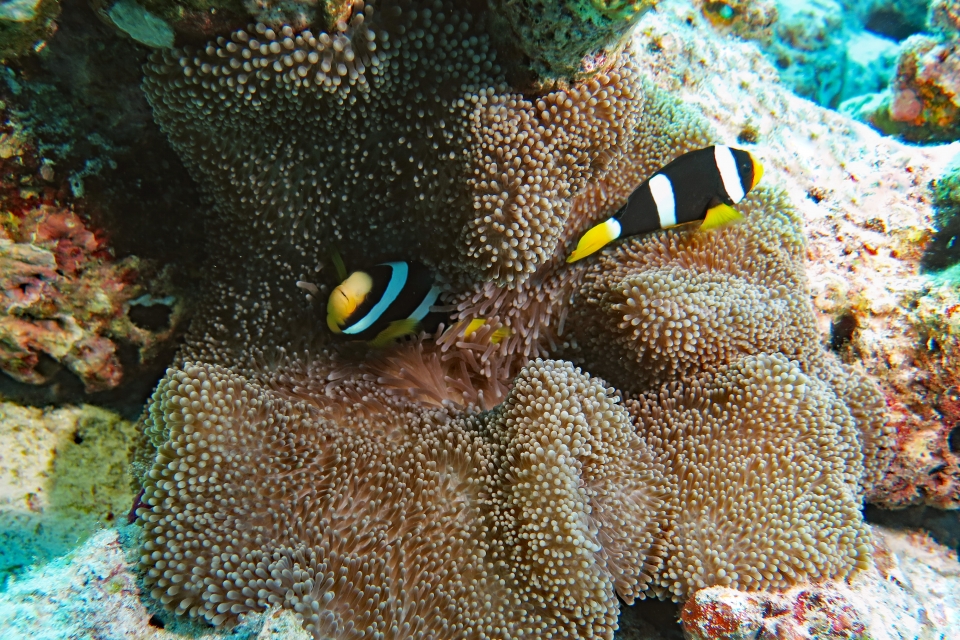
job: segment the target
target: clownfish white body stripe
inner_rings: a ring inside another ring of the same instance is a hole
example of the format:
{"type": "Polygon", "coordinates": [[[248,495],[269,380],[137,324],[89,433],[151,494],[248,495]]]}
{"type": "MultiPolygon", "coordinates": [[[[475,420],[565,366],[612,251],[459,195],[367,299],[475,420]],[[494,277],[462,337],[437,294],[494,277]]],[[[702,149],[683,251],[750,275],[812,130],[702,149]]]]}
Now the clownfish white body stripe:
{"type": "Polygon", "coordinates": [[[723,187],[732,204],[737,204],[745,197],[746,193],[742,183],[736,160],[730,148],[722,145],[718,145],[714,147],[714,155],[715,163],[719,171],[723,187]]]}
{"type": "Polygon", "coordinates": [[[701,221],[701,229],[711,229],[739,220],[742,216],[731,206],[740,202],[762,177],[763,167],[748,151],[718,145],[683,154],[658,171],[634,190],[625,206],[613,217],[589,229],[583,236],[566,262],[574,262],[594,253],[615,239],[701,221]]]}
{"type": "Polygon", "coordinates": [[[676,205],[673,191],[673,187],[668,178],[662,174],[656,174],[649,181],[649,189],[656,205],[656,210],[661,228],[668,228],[676,226],[676,205]]]}

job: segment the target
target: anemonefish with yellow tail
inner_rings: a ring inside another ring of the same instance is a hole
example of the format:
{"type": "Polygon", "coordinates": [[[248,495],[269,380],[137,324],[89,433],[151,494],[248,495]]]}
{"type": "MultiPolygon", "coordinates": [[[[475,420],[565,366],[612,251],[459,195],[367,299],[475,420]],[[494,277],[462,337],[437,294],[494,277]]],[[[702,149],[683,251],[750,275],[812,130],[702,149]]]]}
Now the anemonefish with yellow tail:
{"type": "Polygon", "coordinates": [[[567,258],[567,262],[574,262],[592,254],[616,239],[690,223],[702,220],[701,229],[713,229],[743,218],[732,206],[740,202],[752,188],[758,184],[763,174],[763,167],[748,151],[717,145],[683,154],[658,171],[635,190],[629,197],[627,204],[613,217],[589,229],[580,240],[574,252],[567,258]]]}
{"type": "Polygon", "coordinates": [[[373,346],[383,346],[398,338],[414,333],[420,329],[424,320],[428,316],[440,293],[433,274],[425,265],[412,262],[387,262],[363,271],[354,271],[337,286],[330,295],[327,306],[327,324],[332,332],[354,339],[367,341],[373,346]]]}

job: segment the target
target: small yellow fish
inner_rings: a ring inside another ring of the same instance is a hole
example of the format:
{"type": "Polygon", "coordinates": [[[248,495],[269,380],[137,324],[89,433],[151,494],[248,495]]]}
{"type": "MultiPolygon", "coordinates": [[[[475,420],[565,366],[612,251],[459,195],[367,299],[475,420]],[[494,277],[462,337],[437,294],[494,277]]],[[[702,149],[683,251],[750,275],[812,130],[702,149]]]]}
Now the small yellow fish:
{"type": "MultiPolygon", "coordinates": [[[[490,342],[494,344],[499,344],[503,339],[512,335],[512,331],[506,326],[501,326],[494,331],[491,336],[490,342]]],[[[464,337],[468,337],[476,332],[487,323],[487,321],[479,318],[475,318],[468,324],[463,333],[464,337]]]]}

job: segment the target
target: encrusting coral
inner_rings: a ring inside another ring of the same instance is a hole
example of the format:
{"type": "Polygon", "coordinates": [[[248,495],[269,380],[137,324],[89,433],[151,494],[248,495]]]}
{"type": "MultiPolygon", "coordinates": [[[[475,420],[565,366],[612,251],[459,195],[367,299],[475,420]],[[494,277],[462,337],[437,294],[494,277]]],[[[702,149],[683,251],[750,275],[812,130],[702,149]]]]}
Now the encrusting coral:
{"type": "Polygon", "coordinates": [[[492,22],[492,32],[500,35],[500,42],[514,46],[531,59],[531,67],[541,81],[563,79],[580,74],[589,74],[616,62],[615,50],[644,13],[656,5],[654,0],[574,0],[561,3],[545,0],[489,0],[490,7],[489,18],[492,22]]]}
{"type": "Polygon", "coordinates": [[[169,376],[155,392],[146,433],[157,448],[156,462],[145,477],[142,518],[146,540],[140,565],[155,597],[179,612],[201,615],[216,625],[276,604],[294,609],[314,637],[391,633],[411,637],[515,637],[524,633],[564,637],[610,637],[616,624],[616,591],[629,602],[645,588],[661,561],[659,520],[669,489],[661,467],[609,390],[565,363],[537,361],[524,370],[503,408],[484,418],[451,419],[449,413],[381,398],[380,411],[394,416],[369,421],[365,431],[327,419],[325,410],[288,399],[216,366],[190,366],[169,376]]]}
{"type": "Polygon", "coordinates": [[[45,385],[64,367],[77,377],[87,393],[114,389],[122,383],[125,374],[136,373],[136,365],[146,363],[173,337],[175,324],[184,316],[180,304],[167,330],[150,331],[135,324],[133,310],[149,291],[149,264],[132,255],[118,260],[101,232],[79,213],[84,201],[62,195],[66,176],[54,172],[51,165],[40,161],[37,142],[7,107],[2,107],[0,116],[4,121],[0,128],[0,371],[21,383],[45,385]],[[121,362],[120,354],[126,344],[139,348],[140,363],[121,362]]]}
{"type": "Polygon", "coordinates": [[[273,604],[295,609],[315,637],[368,631],[427,637],[611,637],[620,598],[681,597],[699,585],[788,586],[808,577],[845,575],[866,562],[858,503],[889,458],[880,396],[868,381],[826,356],[816,336],[801,265],[804,249],[799,221],[780,191],[759,188],[744,206],[747,224],[707,234],[675,229],[621,242],[594,259],[567,266],[564,255],[586,228],[617,210],[638,182],[682,152],[718,141],[701,118],[643,80],[628,56],[603,72],[540,96],[516,94],[498,67],[495,50],[471,4],[415,1],[354,2],[352,15],[328,34],[259,25],[220,39],[203,49],[157,52],[148,66],[145,87],[161,125],[214,202],[208,292],[186,345],[153,396],[146,419],[148,440],[137,465],[147,489],[139,515],[146,538],[141,566],[154,595],[170,608],[224,624],[273,604]],[[421,259],[437,271],[452,325],[379,350],[332,343],[320,309],[304,300],[296,282],[315,282],[321,299],[335,282],[324,264],[334,243],[352,268],[388,259],[421,259]],[[717,484],[732,510],[704,548],[692,549],[688,531],[698,474],[716,474],[727,464],[753,470],[767,485],[717,484]],[[782,506],[774,533],[746,525],[770,502],[782,506]],[[644,421],[634,424],[617,398],[644,393],[630,404],[644,421]],[[727,444],[717,430],[730,419],[744,426],[727,444]],[[676,438],[689,432],[703,448],[688,451],[676,438]],[[478,317],[487,324],[467,336],[464,329],[478,317]],[[774,540],[788,540],[792,550],[770,551],[774,540]],[[679,348],[665,330],[687,332],[679,348]],[[738,302],[721,316],[728,294],[738,302]]]}

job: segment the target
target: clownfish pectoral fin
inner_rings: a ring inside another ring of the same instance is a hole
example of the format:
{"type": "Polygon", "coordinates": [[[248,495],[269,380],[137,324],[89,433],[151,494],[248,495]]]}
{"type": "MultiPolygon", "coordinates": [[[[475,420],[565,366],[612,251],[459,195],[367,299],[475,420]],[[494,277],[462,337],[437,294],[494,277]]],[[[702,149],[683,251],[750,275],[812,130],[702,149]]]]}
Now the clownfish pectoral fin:
{"type": "Polygon", "coordinates": [[[739,212],[729,205],[721,203],[708,209],[706,216],[701,225],[700,229],[705,230],[709,230],[730,224],[742,220],[743,216],[739,212]]]}
{"type": "MultiPolygon", "coordinates": [[[[499,344],[503,339],[513,334],[509,327],[505,326],[500,326],[490,335],[490,342],[493,344],[499,344]]],[[[464,337],[468,337],[485,325],[487,321],[479,318],[474,318],[467,326],[463,333],[464,337]]]]}
{"type": "Polygon", "coordinates": [[[367,343],[374,348],[382,348],[388,345],[397,339],[415,333],[421,322],[414,318],[405,318],[407,319],[397,320],[392,322],[373,339],[367,343]]]}
{"type": "Polygon", "coordinates": [[[579,241],[576,248],[568,257],[566,262],[571,263],[589,256],[620,236],[621,228],[619,221],[614,218],[610,218],[604,222],[593,227],[587,231],[579,241]]]}

